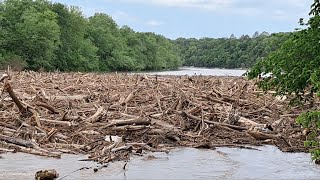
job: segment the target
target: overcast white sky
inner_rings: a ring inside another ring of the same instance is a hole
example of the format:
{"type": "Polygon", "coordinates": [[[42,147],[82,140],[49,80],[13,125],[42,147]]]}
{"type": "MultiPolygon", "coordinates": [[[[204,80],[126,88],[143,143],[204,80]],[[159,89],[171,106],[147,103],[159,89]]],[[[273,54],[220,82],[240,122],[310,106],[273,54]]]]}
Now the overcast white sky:
{"type": "Polygon", "coordinates": [[[299,27],[298,20],[302,17],[306,18],[308,14],[310,6],[312,2],[311,0],[53,0],[68,5],[75,5],[80,7],[87,16],[91,16],[96,12],[102,12],[111,15],[120,26],[127,25],[137,31],[146,32],[154,32],[158,34],[162,34],[173,39],[180,37],[193,37],[197,38],[206,37],[228,37],[232,34],[239,36],[246,34],[252,35],[255,31],[282,32],[294,31],[295,28],[299,27]]]}

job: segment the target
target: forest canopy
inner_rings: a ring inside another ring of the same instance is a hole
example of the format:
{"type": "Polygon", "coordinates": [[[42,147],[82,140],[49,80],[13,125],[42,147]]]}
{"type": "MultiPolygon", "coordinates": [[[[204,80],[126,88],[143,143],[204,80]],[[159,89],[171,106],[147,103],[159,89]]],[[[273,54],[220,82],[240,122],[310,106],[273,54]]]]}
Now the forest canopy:
{"type": "Polygon", "coordinates": [[[270,53],[276,50],[287,40],[292,36],[292,33],[276,33],[270,34],[266,32],[259,33],[255,32],[252,36],[246,35],[242,35],[239,39],[232,35],[228,38],[220,38],[216,39],[212,38],[203,38],[198,40],[193,38],[189,39],[181,38],[177,39],[175,42],[179,48],[181,57],[184,61],[185,66],[207,67],[214,68],[247,68],[252,66],[258,61],[263,58],[267,57],[270,53]]]}
{"type": "Polygon", "coordinates": [[[248,68],[280,47],[282,43],[291,37],[293,33],[277,33],[271,34],[264,32],[260,34],[257,32],[251,36],[244,35],[237,39],[233,34],[228,38],[212,38],[192,39],[179,38],[175,40],[171,40],[161,35],[149,32],[136,32],[128,26],[120,27],[109,15],[102,13],[97,13],[90,17],[85,17],[79,8],[58,3],[53,3],[47,0],[5,0],[0,2],[0,69],[10,66],[17,70],[29,69],[27,70],[64,71],[137,71],[159,70],[176,69],[181,66],[191,66],[221,68],[248,68]]]}
{"type": "Polygon", "coordinates": [[[67,71],[131,71],[152,70],[175,69],[181,65],[181,60],[175,45],[168,39],[163,36],[152,33],[144,33],[136,32],[126,26],[120,28],[113,19],[106,14],[101,13],[97,13],[91,17],[86,18],[78,7],[70,7],[60,3],[52,3],[46,0],[5,0],[0,3],[0,66],[4,67],[10,65],[19,69],[42,70],[50,71],[54,70],[67,71]]]}

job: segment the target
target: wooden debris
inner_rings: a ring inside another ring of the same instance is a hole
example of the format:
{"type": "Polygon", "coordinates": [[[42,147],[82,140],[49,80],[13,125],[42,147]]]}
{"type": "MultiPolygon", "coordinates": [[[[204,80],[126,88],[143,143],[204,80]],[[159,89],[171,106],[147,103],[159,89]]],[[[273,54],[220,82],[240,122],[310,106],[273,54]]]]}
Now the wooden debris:
{"type": "Polygon", "coordinates": [[[25,147],[32,148],[36,145],[30,141],[25,140],[18,138],[10,137],[3,135],[0,134],[0,140],[5,142],[14,144],[25,147]]]}
{"type": "Polygon", "coordinates": [[[37,172],[36,171],[35,178],[37,180],[53,180],[59,177],[59,175],[55,169],[52,169],[48,170],[41,170],[37,172]]]}
{"type": "Polygon", "coordinates": [[[296,115],[303,111],[305,107],[288,109],[286,100],[280,101],[271,95],[257,96],[258,89],[253,83],[242,78],[232,77],[190,76],[160,76],[113,73],[106,74],[90,73],[45,73],[27,72],[19,73],[13,72],[9,75],[3,75],[0,79],[0,86],[4,90],[0,96],[0,151],[17,151],[49,157],[60,157],[60,153],[84,153],[89,155],[88,159],[102,163],[120,160],[128,160],[130,153],[135,153],[143,154],[142,151],[168,152],[172,148],[179,146],[184,146],[213,149],[218,146],[241,148],[250,148],[250,145],[275,144],[282,150],[300,151],[304,149],[303,144],[305,131],[298,127],[292,130],[296,115]]]}
{"type": "Polygon", "coordinates": [[[278,135],[264,133],[257,131],[248,131],[245,133],[247,133],[251,136],[257,140],[263,140],[272,139],[276,139],[276,140],[280,138],[280,136],[278,135]]]}
{"type": "Polygon", "coordinates": [[[104,109],[105,108],[101,107],[99,108],[98,108],[97,112],[87,119],[86,122],[93,123],[97,121],[102,113],[103,113],[104,109]]]}
{"type": "Polygon", "coordinates": [[[142,118],[139,117],[137,118],[125,120],[115,120],[111,121],[111,123],[105,126],[101,127],[103,130],[103,128],[107,128],[113,126],[117,126],[134,125],[150,125],[151,123],[151,121],[150,120],[146,120],[142,118]]]}

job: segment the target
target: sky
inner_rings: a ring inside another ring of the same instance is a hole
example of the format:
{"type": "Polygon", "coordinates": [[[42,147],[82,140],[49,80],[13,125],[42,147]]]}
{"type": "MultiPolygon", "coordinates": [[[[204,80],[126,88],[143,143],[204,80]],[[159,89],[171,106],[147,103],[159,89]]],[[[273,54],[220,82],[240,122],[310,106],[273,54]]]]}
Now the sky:
{"type": "Polygon", "coordinates": [[[93,16],[95,12],[105,13],[111,16],[116,21],[119,26],[127,25],[136,31],[143,32],[154,32],[157,34],[161,34],[171,39],[175,39],[180,37],[189,38],[200,38],[209,37],[213,38],[228,37],[233,33],[237,38],[245,34],[252,35],[255,31],[261,32],[266,31],[271,33],[278,32],[285,32],[294,31],[295,28],[299,28],[298,22],[300,18],[308,18],[309,9],[312,2],[311,0],[54,0],[52,1],[80,7],[86,17],[93,16]]]}

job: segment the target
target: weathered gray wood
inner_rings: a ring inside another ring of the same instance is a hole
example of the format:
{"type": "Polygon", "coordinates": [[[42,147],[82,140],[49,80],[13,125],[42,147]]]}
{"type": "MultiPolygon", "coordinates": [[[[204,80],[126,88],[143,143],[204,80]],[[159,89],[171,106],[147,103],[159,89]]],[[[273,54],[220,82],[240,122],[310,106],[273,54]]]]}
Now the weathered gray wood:
{"type": "Polygon", "coordinates": [[[14,144],[25,147],[31,148],[35,147],[35,144],[33,142],[25,140],[18,138],[10,137],[3,135],[0,134],[0,141],[5,141],[5,142],[14,144]]]}

